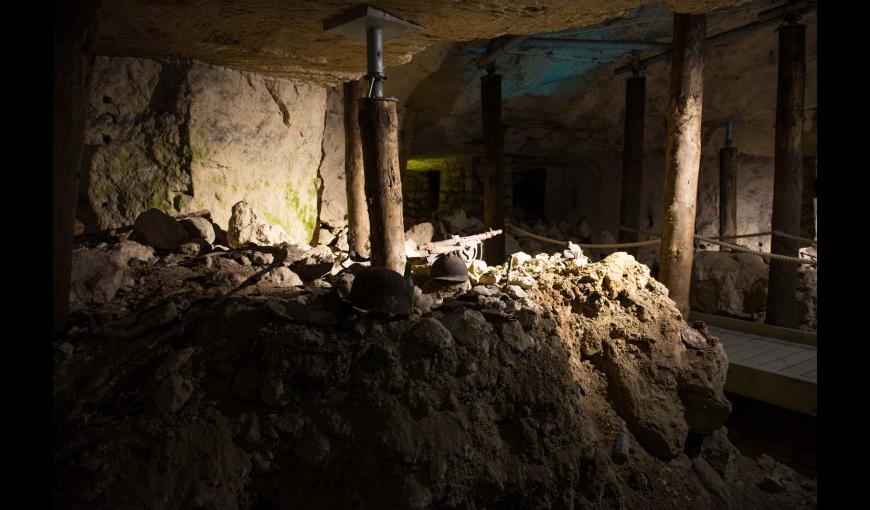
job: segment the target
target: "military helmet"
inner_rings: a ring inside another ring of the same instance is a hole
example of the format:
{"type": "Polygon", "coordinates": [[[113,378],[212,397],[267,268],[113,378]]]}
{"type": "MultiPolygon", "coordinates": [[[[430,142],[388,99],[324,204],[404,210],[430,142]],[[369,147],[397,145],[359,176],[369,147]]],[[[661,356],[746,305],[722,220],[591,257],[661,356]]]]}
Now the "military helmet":
{"type": "Polygon", "coordinates": [[[453,253],[440,255],[432,267],[430,273],[431,278],[437,280],[453,282],[464,282],[468,280],[468,270],[463,258],[453,253]]]}
{"type": "Polygon", "coordinates": [[[409,297],[405,280],[401,274],[390,269],[377,267],[368,267],[357,274],[353,280],[349,297],[351,304],[358,309],[397,315],[408,315],[410,311],[409,297]]]}

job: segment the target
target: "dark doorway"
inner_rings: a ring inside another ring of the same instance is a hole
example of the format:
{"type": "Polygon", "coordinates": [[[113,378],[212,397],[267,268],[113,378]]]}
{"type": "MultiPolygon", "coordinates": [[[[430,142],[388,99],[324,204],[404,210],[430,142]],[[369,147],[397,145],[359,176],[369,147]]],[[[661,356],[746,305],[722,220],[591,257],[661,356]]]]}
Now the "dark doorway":
{"type": "Polygon", "coordinates": [[[522,211],[523,217],[526,221],[534,219],[545,220],[545,186],[546,170],[541,168],[533,169],[520,171],[513,174],[513,204],[515,209],[520,208],[522,211]]]}

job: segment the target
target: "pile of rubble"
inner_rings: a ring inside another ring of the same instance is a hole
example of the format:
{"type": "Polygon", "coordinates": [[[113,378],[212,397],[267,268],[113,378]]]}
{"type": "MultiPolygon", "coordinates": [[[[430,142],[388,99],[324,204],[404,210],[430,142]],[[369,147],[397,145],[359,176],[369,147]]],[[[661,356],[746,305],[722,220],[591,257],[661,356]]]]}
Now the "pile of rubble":
{"type": "Polygon", "coordinates": [[[192,238],[174,227],[176,250],[157,249],[126,238],[78,251],[74,261],[76,275],[85,272],[81,264],[117,266],[111,297],[80,281],[69,331],[56,340],[54,362],[55,503],[58,508],[112,508],[492,508],[815,508],[815,483],[782,466],[742,457],[728,441],[724,423],[731,406],[722,394],[727,363],[720,343],[699,324],[689,327],[646,267],[621,252],[591,264],[579,248],[548,255],[515,254],[504,267],[472,262],[468,281],[440,280],[432,265],[414,265],[411,314],[391,316],[360,311],[347,298],[366,265],[343,260],[331,247],[257,246],[233,232],[250,232],[253,237],[275,235],[259,228],[237,229],[231,223],[226,247],[217,233],[208,253],[179,250],[192,238]],[[265,268],[262,279],[247,280],[265,268]]]}

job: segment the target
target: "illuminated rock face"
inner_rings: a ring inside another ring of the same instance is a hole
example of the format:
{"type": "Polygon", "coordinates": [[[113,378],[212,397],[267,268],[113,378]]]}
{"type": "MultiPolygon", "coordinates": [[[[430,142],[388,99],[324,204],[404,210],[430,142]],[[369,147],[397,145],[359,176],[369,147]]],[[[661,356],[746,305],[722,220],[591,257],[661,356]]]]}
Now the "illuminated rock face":
{"type": "Polygon", "coordinates": [[[294,242],[309,242],[317,225],[319,180],[327,90],[322,87],[248,74],[192,61],[161,61],[102,57],[97,60],[91,97],[79,215],[90,231],[132,224],[137,215],[152,207],[173,214],[209,209],[215,222],[226,227],[234,204],[244,199],[261,211],[264,221],[282,227],[294,242]]]}
{"type": "MultiPolygon", "coordinates": [[[[242,509],[261,489],[274,508],[339,508],[496,507],[507,500],[518,508],[564,508],[552,503],[563,499],[577,508],[617,508],[616,499],[625,499],[625,508],[647,509],[652,494],[637,494],[625,484],[630,475],[656,480],[657,488],[678,487],[678,497],[707,497],[682,450],[689,432],[709,436],[720,428],[731,407],[723,395],[726,357],[718,340],[685,324],[662,286],[629,255],[615,254],[598,263],[579,265],[560,256],[524,258],[512,270],[530,280],[528,291],[496,285],[455,297],[445,296],[436,309],[420,304],[425,294],[415,294],[415,312],[407,318],[360,314],[328,289],[356,279],[351,272],[303,282],[285,266],[253,286],[253,295],[236,295],[210,309],[187,305],[236,285],[259,269],[232,260],[252,251],[215,253],[195,263],[177,264],[173,254],[154,262],[137,246],[110,248],[137,255],[147,263],[130,265],[118,278],[139,282],[109,301],[89,303],[76,316],[75,354],[57,366],[57,429],[65,432],[59,444],[70,460],[56,465],[57,495],[70,508],[171,508],[160,501],[202,501],[207,508],[242,509]],[[72,490],[61,485],[81,468],[73,460],[94,441],[102,446],[90,454],[107,468],[84,473],[72,490]],[[610,458],[624,419],[630,460],[618,467],[610,458]],[[131,420],[125,411],[105,404],[117,398],[122,383],[125,404],[144,406],[131,420]],[[155,455],[134,463],[131,453],[146,442],[155,455]],[[70,398],[94,404],[96,417],[71,404],[70,398]],[[99,329],[84,317],[96,313],[110,322],[99,329]],[[179,314],[184,315],[184,330],[166,330],[179,314]],[[95,420],[96,427],[73,427],[85,419],[95,420]],[[97,374],[91,359],[101,359],[97,374]]],[[[708,456],[724,472],[730,461],[708,456]]],[[[729,487],[742,492],[753,483],[729,487]]],[[[493,268],[504,281],[506,268],[493,268]]]]}

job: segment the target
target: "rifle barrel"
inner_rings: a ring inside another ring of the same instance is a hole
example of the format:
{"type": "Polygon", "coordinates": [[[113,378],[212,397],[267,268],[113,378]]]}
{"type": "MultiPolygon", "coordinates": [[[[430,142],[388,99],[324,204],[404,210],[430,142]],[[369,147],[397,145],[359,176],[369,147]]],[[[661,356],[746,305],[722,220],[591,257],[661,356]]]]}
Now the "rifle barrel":
{"type": "Polygon", "coordinates": [[[491,238],[502,234],[502,229],[492,230],[479,234],[463,237],[458,237],[441,241],[429,242],[419,247],[422,249],[427,250],[432,248],[436,248],[444,246],[460,246],[472,242],[491,238]]]}

